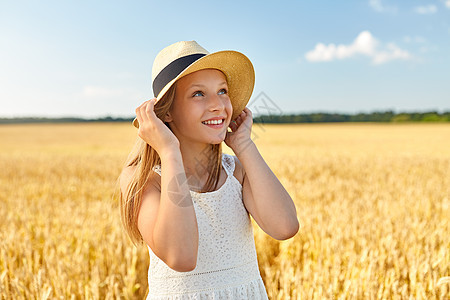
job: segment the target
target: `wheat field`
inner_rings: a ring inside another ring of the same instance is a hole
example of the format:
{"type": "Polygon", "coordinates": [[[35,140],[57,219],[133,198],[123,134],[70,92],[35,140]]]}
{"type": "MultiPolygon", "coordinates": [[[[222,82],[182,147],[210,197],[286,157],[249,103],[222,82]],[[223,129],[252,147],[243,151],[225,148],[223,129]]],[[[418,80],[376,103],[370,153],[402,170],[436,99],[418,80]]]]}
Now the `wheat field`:
{"type": "MultiPolygon", "coordinates": [[[[333,124],[263,125],[253,124],[253,138],[265,160],[290,194],[296,205],[301,228],[295,237],[285,241],[277,241],[266,234],[253,222],[260,271],[270,299],[450,299],[450,124],[333,124]]],[[[136,138],[136,131],[130,124],[85,123],[75,124],[0,125],[0,299],[143,299],[147,293],[148,254],[145,247],[135,248],[122,231],[118,211],[117,195],[114,194],[117,176],[136,138]]],[[[233,153],[225,145],[224,152],[233,153]]]]}

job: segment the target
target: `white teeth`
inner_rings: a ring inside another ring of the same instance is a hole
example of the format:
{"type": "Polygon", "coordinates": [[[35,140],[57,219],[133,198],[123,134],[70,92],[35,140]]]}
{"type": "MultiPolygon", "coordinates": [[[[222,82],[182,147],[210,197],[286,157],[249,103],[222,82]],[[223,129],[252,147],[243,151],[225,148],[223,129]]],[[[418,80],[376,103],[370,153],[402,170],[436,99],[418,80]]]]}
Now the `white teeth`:
{"type": "Polygon", "coordinates": [[[223,120],[223,119],[219,120],[214,120],[210,121],[212,120],[201,122],[204,124],[222,124],[223,120]]]}

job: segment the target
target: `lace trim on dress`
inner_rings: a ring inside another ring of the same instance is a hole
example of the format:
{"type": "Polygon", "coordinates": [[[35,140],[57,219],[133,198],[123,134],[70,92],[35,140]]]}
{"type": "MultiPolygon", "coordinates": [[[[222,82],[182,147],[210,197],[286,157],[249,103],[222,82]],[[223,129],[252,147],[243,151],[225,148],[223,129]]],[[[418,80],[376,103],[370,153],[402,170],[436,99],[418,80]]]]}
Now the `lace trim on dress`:
{"type": "Polygon", "coordinates": [[[170,295],[153,295],[149,293],[146,300],[201,300],[222,299],[233,300],[238,299],[261,300],[268,300],[267,294],[261,277],[260,277],[252,281],[242,284],[233,285],[223,289],[217,290],[210,289],[202,291],[183,293],[174,293],[170,295]]]}
{"type": "Polygon", "coordinates": [[[217,270],[178,276],[170,276],[158,277],[150,275],[149,292],[158,295],[169,295],[182,294],[183,292],[178,290],[187,290],[191,293],[212,290],[218,290],[232,287],[256,280],[260,277],[258,266],[254,261],[250,261],[241,265],[232,267],[227,269],[217,270]],[[195,276],[187,280],[186,277],[194,274],[195,276]],[[178,287],[184,287],[181,289],[178,287]]]}
{"type": "MultiPolygon", "coordinates": [[[[233,179],[234,177],[239,184],[240,186],[240,183],[234,176],[235,163],[234,158],[231,154],[222,153],[222,165],[224,168],[226,172],[227,176],[226,180],[222,186],[218,189],[214,191],[208,192],[199,192],[191,190],[190,189],[191,194],[202,197],[204,195],[210,195],[218,192],[225,188],[225,186],[230,183],[228,181],[233,179]]],[[[161,176],[161,165],[158,164],[153,167],[153,171],[154,171],[161,176]]]]}

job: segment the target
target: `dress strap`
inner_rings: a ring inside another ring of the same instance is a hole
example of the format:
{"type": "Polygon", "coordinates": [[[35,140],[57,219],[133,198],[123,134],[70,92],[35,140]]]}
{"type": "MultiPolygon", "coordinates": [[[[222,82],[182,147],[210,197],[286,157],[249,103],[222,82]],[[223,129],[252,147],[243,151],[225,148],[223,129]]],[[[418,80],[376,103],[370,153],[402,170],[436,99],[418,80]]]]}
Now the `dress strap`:
{"type": "Polygon", "coordinates": [[[158,165],[156,165],[151,169],[161,176],[161,167],[158,163],[158,165]]]}
{"type": "Polygon", "coordinates": [[[228,177],[232,177],[234,172],[235,166],[234,156],[228,154],[222,153],[222,162],[225,170],[228,176],[228,177]]]}
{"type": "MultiPolygon", "coordinates": [[[[233,176],[234,171],[235,167],[235,161],[233,156],[228,154],[222,153],[222,164],[228,176],[229,177],[233,176]]],[[[157,164],[159,165],[156,165],[151,169],[161,176],[161,165],[157,164]]]]}

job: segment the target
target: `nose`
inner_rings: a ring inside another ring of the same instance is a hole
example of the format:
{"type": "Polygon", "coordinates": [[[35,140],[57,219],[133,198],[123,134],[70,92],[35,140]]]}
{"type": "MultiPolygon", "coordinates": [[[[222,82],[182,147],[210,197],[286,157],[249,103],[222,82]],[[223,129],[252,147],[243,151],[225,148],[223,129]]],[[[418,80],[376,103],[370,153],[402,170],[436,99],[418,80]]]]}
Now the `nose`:
{"type": "Polygon", "coordinates": [[[211,96],[209,100],[209,107],[211,111],[222,111],[225,109],[225,105],[224,100],[221,96],[216,94],[216,95],[211,96]]]}

